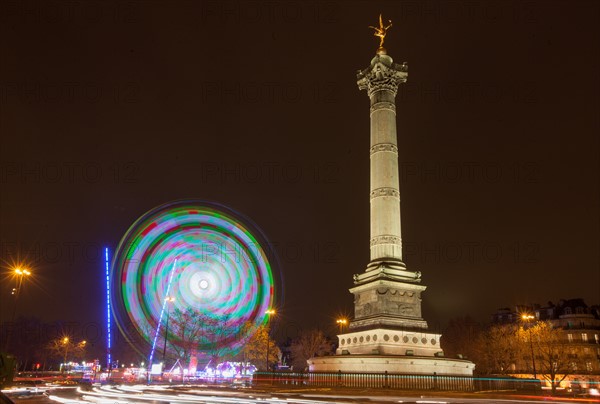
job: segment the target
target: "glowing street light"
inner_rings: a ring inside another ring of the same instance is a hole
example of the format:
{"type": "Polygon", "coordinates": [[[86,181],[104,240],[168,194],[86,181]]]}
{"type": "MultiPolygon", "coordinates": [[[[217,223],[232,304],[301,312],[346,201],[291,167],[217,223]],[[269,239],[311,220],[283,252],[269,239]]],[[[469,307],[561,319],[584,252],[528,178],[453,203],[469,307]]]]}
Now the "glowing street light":
{"type": "Polygon", "coordinates": [[[14,322],[15,315],[16,311],[18,297],[19,297],[24,278],[31,276],[31,271],[25,268],[17,267],[13,269],[14,275],[17,279],[17,283],[16,287],[12,289],[12,294],[15,295],[15,300],[13,310],[12,321],[14,322]]]}
{"type": "MultiPolygon", "coordinates": [[[[530,346],[532,358],[533,375],[537,380],[537,374],[536,369],[534,352],[533,347],[531,329],[531,325],[528,329],[530,346]]],[[[534,320],[535,316],[526,313],[521,316],[522,320],[528,323],[534,320]]]]}
{"type": "MultiPolygon", "coordinates": [[[[13,268],[13,274],[16,278],[16,287],[13,288],[11,294],[15,296],[12,315],[11,318],[11,323],[14,323],[17,309],[18,301],[24,278],[31,276],[31,271],[26,268],[19,267],[13,268]]],[[[5,349],[9,350],[9,346],[11,334],[10,331],[7,335],[5,344],[5,349]]]]}
{"type": "Polygon", "coordinates": [[[62,342],[65,347],[63,361],[63,366],[61,369],[64,373],[64,368],[66,367],[67,361],[67,357],[69,349],[69,343],[70,339],[69,338],[65,336],[62,340],[62,342]]]}
{"type": "Polygon", "coordinates": [[[348,324],[348,320],[344,318],[339,318],[341,319],[337,319],[336,322],[338,324],[340,331],[341,334],[342,332],[344,327],[348,324]]]}
{"type": "Polygon", "coordinates": [[[61,372],[64,372],[67,367],[68,363],[68,357],[69,353],[73,351],[73,350],[83,352],[87,344],[87,340],[82,340],[78,342],[73,341],[69,336],[64,336],[59,340],[60,345],[62,345],[63,355],[63,362],[61,365],[61,372]]]}

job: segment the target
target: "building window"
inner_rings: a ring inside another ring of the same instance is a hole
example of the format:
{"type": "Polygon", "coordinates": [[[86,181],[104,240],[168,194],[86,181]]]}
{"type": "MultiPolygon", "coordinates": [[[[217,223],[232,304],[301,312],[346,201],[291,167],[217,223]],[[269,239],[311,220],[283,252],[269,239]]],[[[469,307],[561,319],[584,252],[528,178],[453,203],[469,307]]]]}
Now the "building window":
{"type": "Polygon", "coordinates": [[[570,307],[566,307],[564,310],[564,314],[572,314],[572,311],[570,307]]]}
{"type": "Polygon", "coordinates": [[[599,344],[600,342],[600,336],[599,334],[595,334],[594,336],[596,344],[599,344]]]}
{"type": "Polygon", "coordinates": [[[569,333],[568,335],[567,333],[568,342],[571,343],[573,342],[573,334],[569,333]]]}
{"type": "Polygon", "coordinates": [[[590,361],[586,362],[586,368],[588,372],[592,372],[593,371],[592,362],[588,362],[590,361]]]}
{"type": "Polygon", "coordinates": [[[587,342],[588,340],[587,335],[586,333],[582,333],[581,336],[583,342],[587,342]]]}
{"type": "Polygon", "coordinates": [[[576,313],[579,314],[584,314],[584,311],[583,307],[577,307],[576,309],[576,313]]]}

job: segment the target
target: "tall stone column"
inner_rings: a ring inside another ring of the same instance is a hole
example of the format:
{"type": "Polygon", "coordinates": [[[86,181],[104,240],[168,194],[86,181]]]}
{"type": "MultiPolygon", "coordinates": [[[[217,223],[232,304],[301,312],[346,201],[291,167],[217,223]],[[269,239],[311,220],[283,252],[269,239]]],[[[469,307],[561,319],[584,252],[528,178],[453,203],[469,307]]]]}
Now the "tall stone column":
{"type": "Polygon", "coordinates": [[[422,293],[427,289],[421,282],[420,272],[407,269],[402,258],[398,150],[395,99],[399,85],[407,80],[407,64],[395,64],[382,46],[387,30],[391,25],[391,20],[386,27],[380,14],[379,28],[375,27],[375,36],[380,37],[380,46],[369,67],[358,72],[358,88],[367,91],[370,102],[370,261],[365,271],[354,275],[354,286],[348,290],[354,295],[354,317],[349,323],[347,332],[338,334],[339,344],[335,356],[312,358],[308,361],[310,371],[333,372],[371,372],[397,374],[434,374],[472,376],[474,364],[465,360],[443,358],[440,342],[441,335],[430,331],[421,311],[422,293]]]}
{"type": "Polygon", "coordinates": [[[395,64],[391,57],[387,55],[385,49],[380,47],[368,68],[358,72],[358,88],[367,91],[370,101],[370,261],[364,273],[354,275],[354,287],[349,290],[355,297],[354,303],[355,307],[354,319],[350,322],[349,329],[355,331],[390,328],[392,329],[421,330],[427,329],[427,324],[421,315],[421,293],[427,288],[421,283],[421,273],[407,269],[402,259],[398,149],[396,126],[396,112],[395,99],[399,85],[407,80],[407,64],[395,64]]]}
{"type": "Polygon", "coordinates": [[[367,272],[382,266],[392,269],[405,269],[402,254],[399,178],[395,96],[399,85],[407,80],[407,64],[395,64],[391,57],[386,54],[385,49],[380,48],[368,68],[358,72],[358,85],[361,90],[365,89],[370,99],[370,253],[370,262],[367,268],[367,272]]]}

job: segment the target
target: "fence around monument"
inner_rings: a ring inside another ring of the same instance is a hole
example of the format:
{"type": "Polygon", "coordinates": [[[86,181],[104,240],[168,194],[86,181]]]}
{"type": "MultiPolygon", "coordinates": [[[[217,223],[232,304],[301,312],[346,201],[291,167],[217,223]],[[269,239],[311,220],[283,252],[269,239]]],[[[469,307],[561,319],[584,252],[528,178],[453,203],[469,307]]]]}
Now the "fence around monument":
{"type": "Polygon", "coordinates": [[[479,378],[468,376],[426,375],[379,373],[353,373],[331,372],[311,372],[307,373],[289,372],[255,372],[253,379],[253,383],[269,383],[275,385],[288,385],[322,387],[351,387],[408,390],[427,390],[472,392],[477,391],[526,390],[534,390],[539,389],[539,381],[535,380],[500,377],[493,377],[479,378]]]}

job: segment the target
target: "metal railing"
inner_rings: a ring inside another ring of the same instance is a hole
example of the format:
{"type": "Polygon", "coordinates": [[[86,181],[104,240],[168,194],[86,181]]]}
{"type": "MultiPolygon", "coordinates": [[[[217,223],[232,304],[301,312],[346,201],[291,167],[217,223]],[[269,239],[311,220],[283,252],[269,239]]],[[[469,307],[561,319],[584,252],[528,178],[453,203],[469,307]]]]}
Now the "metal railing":
{"type": "Polygon", "coordinates": [[[267,383],[273,385],[292,385],[320,387],[350,387],[412,390],[464,391],[462,392],[483,391],[518,390],[537,390],[541,388],[539,380],[521,379],[506,377],[488,377],[482,378],[466,376],[426,375],[381,373],[344,373],[340,372],[311,372],[307,373],[289,372],[255,372],[252,383],[262,384],[267,383]]]}

